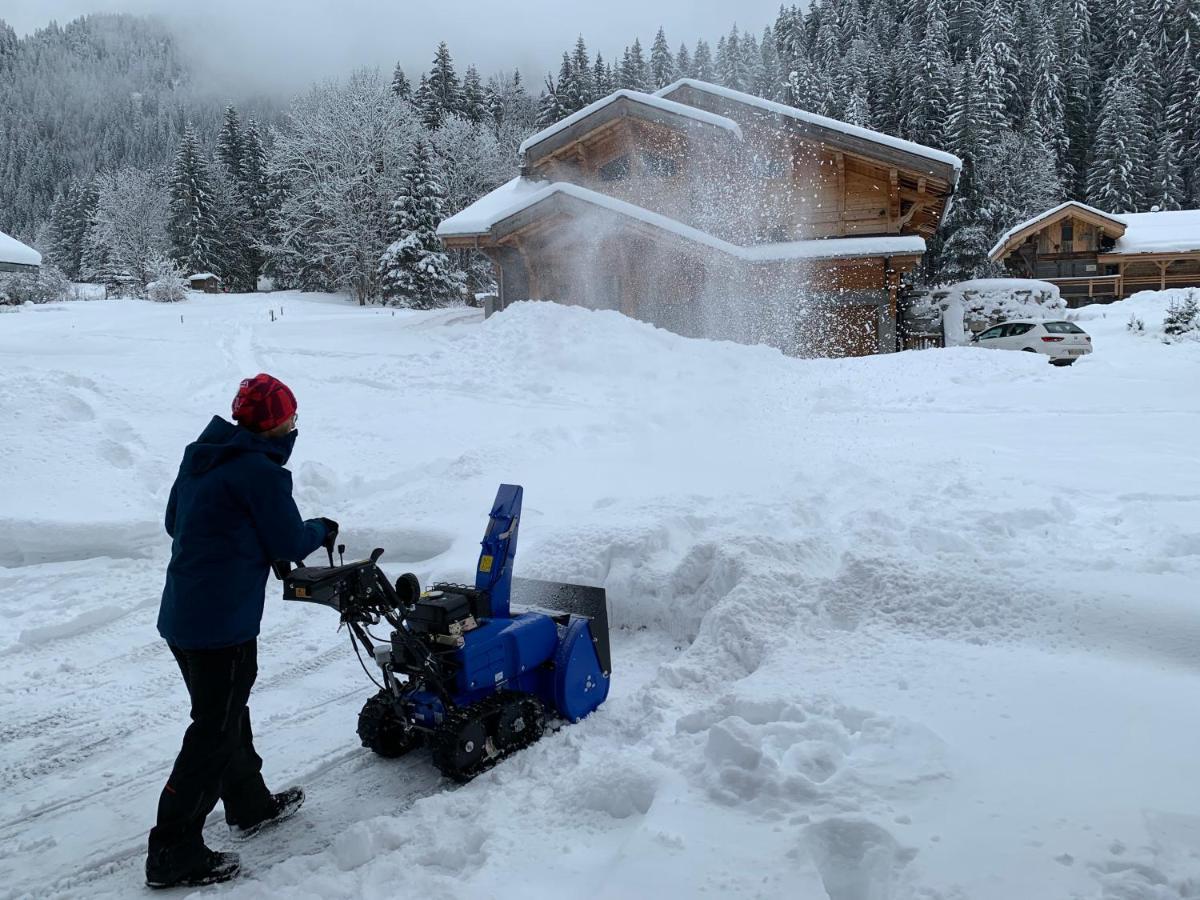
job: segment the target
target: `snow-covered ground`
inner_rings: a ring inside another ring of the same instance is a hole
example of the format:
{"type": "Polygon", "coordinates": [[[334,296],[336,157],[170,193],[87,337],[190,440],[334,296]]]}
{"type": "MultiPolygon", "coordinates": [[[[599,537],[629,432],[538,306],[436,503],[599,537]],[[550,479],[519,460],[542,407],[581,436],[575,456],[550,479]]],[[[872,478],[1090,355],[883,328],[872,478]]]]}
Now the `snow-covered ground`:
{"type": "MultiPolygon", "coordinates": [[[[682,339],[610,313],[525,303],[485,322],[470,309],[421,313],[358,308],[334,297],[278,294],[195,298],[175,306],[116,300],[21,308],[0,318],[0,897],[138,895],[145,835],[186,719],[185,690],[153,624],[169,544],[159,522],[180,452],[214,413],[225,414],[239,378],[265,369],[291,383],[299,398],[301,435],[291,464],[302,512],[339,519],[352,555],[382,545],[390,573],[412,570],[424,580],[468,576],[498,482],[526,486],[518,574],[604,584],[612,607],[615,680],[608,704],[462,788],[441,782],[423,754],[385,762],[356,746],[355,715],[371,689],[330,611],[269,602],[252,709],[269,784],[304,783],[310,800],[296,820],[241,847],[247,876],[218,892],[239,897],[780,897],[843,900],[992,900],[1090,898],[1141,900],[1200,896],[1200,465],[1200,342],[1171,344],[1125,331],[1133,310],[1153,329],[1166,302],[1152,294],[1079,313],[1097,352],[1066,370],[1025,354],[960,348],[839,361],[789,359],[767,349],[682,339]]],[[[229,847],[218,812],[207,835],[212,846],[229,847]]]]}

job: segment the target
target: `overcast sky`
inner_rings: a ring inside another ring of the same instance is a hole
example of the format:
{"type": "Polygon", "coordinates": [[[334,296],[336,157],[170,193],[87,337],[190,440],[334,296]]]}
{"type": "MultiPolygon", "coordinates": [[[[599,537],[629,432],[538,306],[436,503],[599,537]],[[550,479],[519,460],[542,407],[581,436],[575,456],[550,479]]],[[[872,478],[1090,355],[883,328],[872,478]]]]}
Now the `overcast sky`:
{"type": "Polygon", "coordinates": [[[486,75],[500,67],[519,65],[528,79],[539,85],[547,68],[556,71],[560,54],[582,32],[593,54],[598,50],[608,59],[638,36],[647,49],[661,23],[673,49],[702,37],[713,43],[735,23],[758,33],[775,19],[781,0],[605,0],[583,3],[548,0],[418,0],[106,0],[4,0],[0,14],[22,36],[56,18],[61,25],[82,14],[104,11],[159,14],[178,26],[182,40],[197,56],[214,88],[224,90],[294,89],[328,76],[339,76],[365,63],[389,68],[399,59],[410,74],[427,69],[438,40],[447,40],[460,74],[471,61],[486,75]]]}

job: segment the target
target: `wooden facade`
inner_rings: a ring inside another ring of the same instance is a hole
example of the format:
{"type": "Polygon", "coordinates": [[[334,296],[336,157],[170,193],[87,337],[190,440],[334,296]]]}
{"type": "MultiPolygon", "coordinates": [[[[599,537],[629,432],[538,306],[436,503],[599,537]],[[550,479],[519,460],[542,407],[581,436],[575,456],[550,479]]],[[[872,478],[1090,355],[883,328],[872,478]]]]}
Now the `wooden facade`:
{"type": "Polygon", "coordinates": [[[714,94],[699,82],[682,82],[662,92],[667,102],[625,91],[525,142],[522,182],[548,187],[504,215],[464,228],[450,219],[439,233],[447,247],[483,250],[496,264],[500,308],[519,299],[543,299],[619,311],[682,333],[770,343],[802,355],[855,355],[896,349],[895,304],[902,277],[919,263],[924,239],[935,232],[958,173],[954,165],[856,134],[797,120],[746,95],[714,94]]]}
{"type": "Polygon", "coordinates": [[[1055,283],[1070,307],[1121,299],[1141,290],[1200,286],[1200,215],[1193,233],[1179,233],[1176,247],[1138,240],[1135,231],[1149,227],[1155,216],[1173,216],[1177,213],[1108,214],[1083,204],[1068,202],[1010,230],[989,254],[1015,276],[1034,278],[1055,283]]]}

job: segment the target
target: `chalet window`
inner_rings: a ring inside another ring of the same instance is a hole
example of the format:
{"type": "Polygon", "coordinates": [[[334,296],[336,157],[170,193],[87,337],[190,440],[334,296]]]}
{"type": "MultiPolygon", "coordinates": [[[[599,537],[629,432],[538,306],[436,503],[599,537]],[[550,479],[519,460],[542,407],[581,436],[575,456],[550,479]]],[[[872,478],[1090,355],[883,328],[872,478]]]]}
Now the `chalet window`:
{"type": "Polygon", "coordinates": [[[616,158],[599,168],[599,174],[602,181],[613,181],[622,180],[629,177],[630,170],[629,159],[626,154],[616,158]]]}
{"type": "Polygon", "coordinates": [[[1061,252],[1065,253],[1069,253],[1073,252],[1073,223],[1069,222],[1064,222],[1061,227],[1061,237],[1062,243],[1061,252]]]}
{"type": "Polygon", "coordinates": [[[648,152],[643,152],[642,159],[645,175],[653,177],[672,177],[677,174],[678,164],[675,159],[648,152]]]}

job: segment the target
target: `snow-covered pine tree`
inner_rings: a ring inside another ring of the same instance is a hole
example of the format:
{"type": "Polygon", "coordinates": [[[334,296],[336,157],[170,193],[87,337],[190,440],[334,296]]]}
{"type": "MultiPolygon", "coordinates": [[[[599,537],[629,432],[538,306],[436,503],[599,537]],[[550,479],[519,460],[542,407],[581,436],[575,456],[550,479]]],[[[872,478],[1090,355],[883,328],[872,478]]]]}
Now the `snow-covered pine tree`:
{"type": "Polygon", "coordinates": [[[170,183],[170,215],[168,227],[172,256],[180,266],[190,274],[217,271],[220,267],[220,241],[213,207],[214,201],[208,164],[200,148],[192,125],[187,123],[172,171],[170,183]]]}
{"type": "Polygon", "coordinates": [[[717,81],[711,48],[705,40],[698,40],[696,44],[693,59],[693,67],[694,77],[698,80],[712,83],[717,81]]]}
{"type": "Polygon", "coordinates": [[[1091,203],[1110,212],[1135,212],[1140,208],[1146,195],[1147,171],[1149,160],[1149,137],[1142,112],[1142,95],[1134,77],[1135,66],[1132,60],[1120,69],[1114,71],[1105,87],[1103,105],[1093,148],[1093,157],[1088,180],[1088,198],[1091,203]]]}
{"type": "Polygon", "coordinates": [[[394,67],[391,85],[391,91],[394,96],[402,100],[412,100],[412,89],[411,84],[400,63],[398,61],[394,67]]]}
{"type": "Polygon", "coordinates": [[[485,91],[479,74],[474,65],[469,65],[464,75],[462,89],[462,116],[469,122],[478,126],[488,115],[488,106],[485,91]]]}
{"type": "Polygon", "coordinates": [[[749,84],[750,74],[747,68],[745,55],[742,50],[742,38],[735,24],[728,35],[719,42],[716,63],[719,84],[734,90],[744,91],[749,84]]]}
{"type": "Polygon", "coordinates": [[[578,86],[572,66],[570,56],[564,51],[562,55],[556,88],[556,95],[560,105],[565,114],[570,114],[581,108],[578,86]]]}
{"type": "Polygon", "coordinates": [[[592,81],[594,94],[594,99],[602,98],[613,92],[615,88],[609,67],[605,63],[601,54],[597,53],[593,67],[592,81]]]}
{"type": "Polygon", "coordinates": [[[758,94],[758,89],[764,78],[762,55],[757,39],[752,32],[747,31],[742,34],[741,43],[741,50],[745,72],[744,90],[748,93],[758,94]]]}
{"type": "Polygon", "coordinates": [[[676,63],[666,39],[664,29],[660,26],[653,42],[650,54],[650,70],[653,89],[659,89],[675,81],[677,77],[676,63]]]}
{"type": "Polygon", "coordinates": [[[680,78],[694,78],[694,70],[692,58],[686,43],[681,43],[676,55],[676,69],[680,78]]]}
{"type": "Polygon", "coordinates": [[[78,280],[82,275],[87,234],[98,203],[98,191],[94,179],[89,179],[71,183],[59,197],[51,211],[48,254],[49,261],[56,265],[71,279],[78,280]]]}
{"type": "Polygon", "coordinates": [[[218,132],[216,148],[216,154],[229,176],[239,185],[244,181],[243,169],[245,150],[243,133],[239,115],[235,107],[227,104],[224,113],[223,122],[218,132]]]}
{"type": "Polygon", "coordinates": [[[446,42],[442,40],[437,48],[431,69],[428,75],[428,88],[434,103],[439,111],[438,125],[448,116],[463,114],[463,98],[462,89],[446,42]]]}
{"type": "Polygon", "coordinates": [[[577,38],[571,58],[572,94],[572,103],[577,104],[576,109],[581,108],[588,105],[598,98],[591,60],[582,33],[577,38]]]}
{"type": "Polygon", "coordinates": [[[777,43],[772,28],[768,25],[764,30],[760,44],[760,65],[757,76],[757,81],[753,92],[757,95],[772,100],[779,100],[782,94],[785,81],[781,66],[777,43]]]}
{"type": "Polygon", "coordinates": [[[1022,53],[1017,39],[1015,13],[1013,0],[986,0],[980,45],[981,49],[990,52],[998,77],[1001,93],[999,100],[1010,128],[1018,128],[1024,117],[1024,105],[1022,53]]]}
{"type": "Polygon", "coordinates": [[[1066,88],[1062,73],[1062,61],[1056,33],[1056,23],[1039,4],[1035,4],[1033,15],[1036,36],[1031,71],[1031,91],[1028,102],[1024,130],[1036,132],[1041,141],[1054,153],[1060,175],[1065,183],[1070,183],[1075,174],[1070,157],[1066,123],[1066,88]]]}
{"type": "Polygon", "coordinates": [[[904,137],[927,145],[937,146],[945,129],[952,75],[949,48],[949,36],[944,0],[928,0],[923,38],[916,47],[915,60],[910,87],[911,93],[904,122],[904,137]]]}
{"type": "Polygon", "coordinates": [[[1161,140],[1151,179],[1150,203],[1164,210],[1178,210],[1182,208],[1187,199],[1186,187],[1179,159],[1176,135],[1164,134],[1161,140]]]}
{"type": "Polygon", "coordinates": [[[462,298],[463,275],[454,269],[436,234],[436,229],[443,216],[443,190],[435,175],[428,147],[423,140],[418,140],[409,163],[403,172],[401,192],[393,203],[388,235],[394,239],[379,259],[379,278],[386,303],[421,309],[431,309],[462,298]]]}
{"type": "Polygon", "coordinates": [[[650,71],[643,52],[639,39],[635,38],[633,44],[625,50],[621,63],[618,77],[620,88],[639,91],[650,91],[650,71]]]}
{"type": "Polygon", "coordinates": [[[1065,90],[1065,125],[1069,150],[1068,157],[1071,173],[1067,186],[1072,196],[1085,196],[1088,157],[1092,139],[1094,79],[1091,55],[1092,48],[1091,17],[1088,0],[1063,0],[1061,8],[1063,36],[1062,67],[1065,90]]]}
{"type": "Polygon", "coordinates": [[[1180,299],[1170,301],[1164,319],[1163,331],[1167,336],[1178,336],[1190,332],[1200,330],[1200,299],[1195,291],[1190,291],[1187,295],[1180,299]]]}
{"type": "Polygon", "coordinates": [[[413,98],[413,102],[421,122],[428,130],[435,130],[440,127],[445,118],[445,110],[433,90],[427,75],[422,74],[413,98]]]}
{"type": "Polygon", "coordinates": [[[547,127],[559,121],[569,113],[560,95],[559,87],[551,74],[547,73],[542,93],[539,100],[536,123],[539,128],[547,127]]]}

